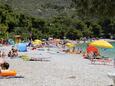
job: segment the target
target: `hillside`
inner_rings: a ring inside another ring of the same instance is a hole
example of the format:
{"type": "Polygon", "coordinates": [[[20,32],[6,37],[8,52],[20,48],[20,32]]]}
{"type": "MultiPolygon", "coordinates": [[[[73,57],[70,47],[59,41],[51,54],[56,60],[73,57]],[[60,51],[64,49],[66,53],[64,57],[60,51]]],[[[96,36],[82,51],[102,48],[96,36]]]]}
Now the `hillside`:
{"type": "Polygon", "coordinates": [[[16,34],[21,35],[26,39],[30,38],[30,33],[31,31],[31,36],[33,39],[38,38],[46,38],[50,37],[61,38],[65,37],[69,39],[79,39],[82,37],[103,37],[101,36],[108,38],[111,36],[115,37],[115,27],[114,7],[114,2],[109,0],[106,0],[106,2],[100,3],[100,0],[96,1],[98,0],[22,0],[0,0],[0,30],[2,33],[0,34],[0,38],[6,38],[7,36],[7,31],[10,35],[10,37],[13,37],[15,33],[16,34]],[[56,17],[51,17],[54,16],[56,17]]]}
{"type": "Polygon", "coordinates": [[[1,0],[1,1],[6,3],[12,7],[13,9],[13,10],[24,13],[35,16],[46,17],[54,16],[57,15],[65,13],[69,15],[73,15],[71,14],[74,13],[74,9],[72,7],[71,9],[72,0],[1,0]]]}

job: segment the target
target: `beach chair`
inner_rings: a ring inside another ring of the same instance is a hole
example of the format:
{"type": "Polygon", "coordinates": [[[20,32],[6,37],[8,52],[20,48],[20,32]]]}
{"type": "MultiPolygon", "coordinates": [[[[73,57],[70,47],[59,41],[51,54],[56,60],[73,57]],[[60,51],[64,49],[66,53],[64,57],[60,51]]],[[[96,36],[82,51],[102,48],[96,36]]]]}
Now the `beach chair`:
{"type": "Polygon", "coordinates": [[[113,85],[111,86],[115,86],[115,73],[108,73],[108,77],[110,77],[113,81],[113,85]]]}
{"type": "Polygon", "coordinates": [[[101,56],[97,56],[99,57],[95,57],[95,58],[91,60],[91,63],[99,62],[98,63],[106,65],[106,64],[110,64],[112,60],[113,59],[108,58],[110,57],[101,56]]]}

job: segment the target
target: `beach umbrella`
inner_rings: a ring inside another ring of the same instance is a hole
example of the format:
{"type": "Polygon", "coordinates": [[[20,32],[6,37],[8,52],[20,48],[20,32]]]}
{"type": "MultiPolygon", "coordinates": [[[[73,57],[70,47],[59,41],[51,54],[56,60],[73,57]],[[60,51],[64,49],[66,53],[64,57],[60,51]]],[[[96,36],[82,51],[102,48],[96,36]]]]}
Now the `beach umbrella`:
{"type": "Polygon", "coordinates": [[[36,45],[40,45],[42,43],[33,41],[32,44],[36,45]]]}
{"type": "Polygon", "coordinates": [[[34,41],[34,42],[41,43],[42,43],[42,41],[37,39],[35,40],[34,41]]]}
{"type": "Polygon", "coordinates": [[[32,44],[38,45],[42,44],[42,41],[37,39],[33,41],[32,44]]]}
{"type": "Polygon", "coordinates": [[[103,48],[113,48],[113,46],[108,42],[104,40],[97,40],[92,42],[88,45],[91,45],[103,48]]]}
{"type": "Polygon", "coordinates": [[[69,48],[73,48],[75,45],[71,43],[66,43],[66,46],[69,48]]]}
{"type": "Polygon", "coordinates": [[[94,52],[98,52],[96,53],[100,52],[97,50],[99,49],[94,46],[90,45],[86,48],[87,52],[87,53],[94,52]]]}

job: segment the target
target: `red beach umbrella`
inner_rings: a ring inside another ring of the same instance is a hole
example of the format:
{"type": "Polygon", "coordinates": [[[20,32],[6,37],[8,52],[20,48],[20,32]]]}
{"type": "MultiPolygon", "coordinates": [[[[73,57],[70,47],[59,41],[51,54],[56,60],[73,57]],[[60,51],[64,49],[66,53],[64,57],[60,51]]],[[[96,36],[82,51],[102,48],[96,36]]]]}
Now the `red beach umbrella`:
{"type": "Polygon", "coordinates": [[[94,52],[98,52],[96,53],[100,52],[97,50],[99,49],[94,46],[90,45],[86,48],[87,52],[87,53],[94,52]]]}

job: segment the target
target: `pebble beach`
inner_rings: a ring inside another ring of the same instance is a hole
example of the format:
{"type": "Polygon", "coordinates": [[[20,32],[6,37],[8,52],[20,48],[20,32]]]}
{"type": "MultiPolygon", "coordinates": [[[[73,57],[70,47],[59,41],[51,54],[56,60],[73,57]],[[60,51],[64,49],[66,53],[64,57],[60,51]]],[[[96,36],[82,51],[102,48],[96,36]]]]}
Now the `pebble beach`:
{"type": "MultiPolygon", "coordinates": [[[[49,55],[48,61],[25,61],[20,58],[13,58],[15,59],[6,58],[10,65],[10,69],[18,71],[17,72],[17,76],[23,76],[20,78],[6,78],[0,79],[0,86],[111,86],[113,83],[112,79],[109,78],[107,74],[110,72],[111,72],[115,71],[115,69],[112,62],[109,64],[105,65],[96,63],[97,64],[90,64],[92,63],[88,60],[87,59],[83,59],[82,55],[78,54],[74,54],[56,53],[51,53],[47,52],[47,53],[45,56],[49,55]]],[[[40,51],[36,50],[34,51],[22,52],[18,54],[22,55],[26,53],[27,54],[30,56],[32,56],[36,55],[36,53],[40,51]]],[[[7,50],[11,48],[6,47],[5,49],[7,50]]]]}

